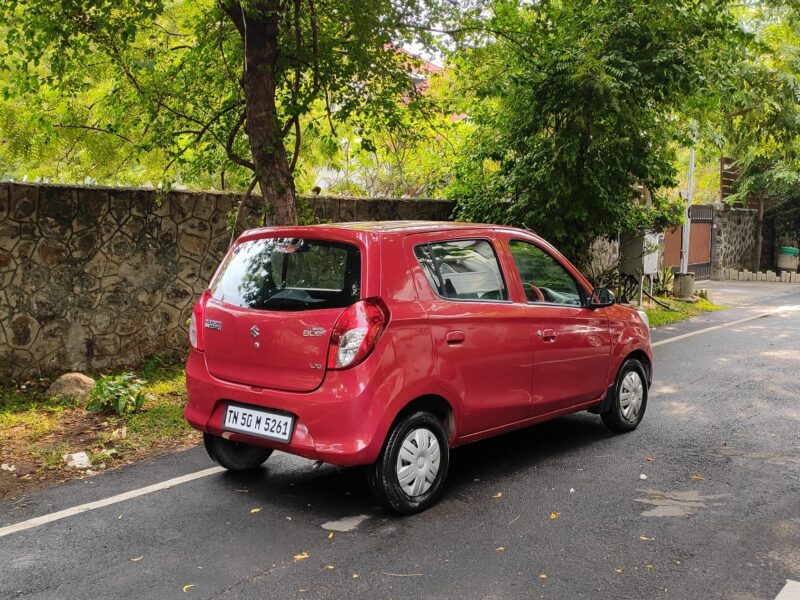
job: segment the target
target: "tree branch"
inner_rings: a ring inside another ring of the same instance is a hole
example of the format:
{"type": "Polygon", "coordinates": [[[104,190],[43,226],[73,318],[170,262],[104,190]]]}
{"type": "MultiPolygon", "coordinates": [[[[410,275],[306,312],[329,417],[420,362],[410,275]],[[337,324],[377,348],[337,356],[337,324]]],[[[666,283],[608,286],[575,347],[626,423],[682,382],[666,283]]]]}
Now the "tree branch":
{"type": "Polygon", "coordinates": [[[294,172],[297,162],[300,150],[301,138],[301,134],[300,121],[298,116],[295,116],[293,119],[295,131],[295,137],[294,150],[291,162],[289,166],[289,171],[294,172]]]}
{"type": "Polygon", "coordinates": [[[114,136],[134,146],[135,142],[125,136],[113,131],[94,126],[78,124],[67,124],[60,123],[53,125],[57,128],[68,129],[78,129],[92,131],[114,136]]]}
{"type": "Polygon", "coordinates": [[[236,136],[246,119],[246,113],[243,110],[229,134],[225,147],[228,158],[234,163],[238,165],[249,169],[255,172],[256,168],[254,163],[245,159],[237,154],[235,152],[233,148],[236,136]]]}

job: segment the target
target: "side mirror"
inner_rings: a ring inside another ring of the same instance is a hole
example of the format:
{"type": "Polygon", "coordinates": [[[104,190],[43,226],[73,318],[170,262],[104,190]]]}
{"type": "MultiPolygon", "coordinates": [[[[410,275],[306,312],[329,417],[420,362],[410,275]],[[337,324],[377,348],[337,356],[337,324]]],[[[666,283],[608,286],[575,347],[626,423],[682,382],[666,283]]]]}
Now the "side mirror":
{"type": "Polygon", "coordinates": [[[613,293],[609,290],[605,288],[595,288],[592,292],[589,302],[589,308],[596,309],[611,306],[615,303],[615,298],[613,293]]]}

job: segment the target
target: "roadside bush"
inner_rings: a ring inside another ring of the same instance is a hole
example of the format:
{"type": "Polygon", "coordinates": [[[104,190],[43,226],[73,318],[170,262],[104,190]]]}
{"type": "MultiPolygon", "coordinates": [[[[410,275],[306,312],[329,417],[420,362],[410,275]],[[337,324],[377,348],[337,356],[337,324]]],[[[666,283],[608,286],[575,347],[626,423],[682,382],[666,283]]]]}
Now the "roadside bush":
{"type": "Polygon", "coordinates": [[[660,271],[655,274],[654,281],[654,292],[656,296],[669,296],[672,292],[672,286],[674,278],[674,275],[671,267],[665,266],[660,271]]]}
{"type": "Polygon", "coordinates": [[[141,388],[145,382],[137,377],[132,373],[123,373],[115,376],[105,376],[100,378],[90,393],[87,409],[100,412],[113,411],[121,415],[134,413],[140,410],[146,398],[141,388]]]}

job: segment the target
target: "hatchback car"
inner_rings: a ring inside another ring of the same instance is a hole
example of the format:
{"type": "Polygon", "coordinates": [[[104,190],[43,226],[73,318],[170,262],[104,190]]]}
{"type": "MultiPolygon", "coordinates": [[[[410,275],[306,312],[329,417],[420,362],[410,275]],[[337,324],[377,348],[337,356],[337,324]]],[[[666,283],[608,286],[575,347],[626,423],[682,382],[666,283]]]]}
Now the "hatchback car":
{"type": "Polygon", "coordinates": [[[202,433],[210,457],[225,468],[238,471],[257,468],[276,450],[338,465],[367,465],[371,490],[390,508],[407,515],[428,508],[443,491],[451,448],[577,411],[588,410],[599,414],[610,429],[621,432],[637,428],[644,414],[653,371],[647,316],[617,304],[609,290],[595,288],[551,245],[529,231],[499,226],[433,222],[375,222],[257,229],[245,232],[234,244],[194,308],[191,319],[185,418],[202,433]]]}

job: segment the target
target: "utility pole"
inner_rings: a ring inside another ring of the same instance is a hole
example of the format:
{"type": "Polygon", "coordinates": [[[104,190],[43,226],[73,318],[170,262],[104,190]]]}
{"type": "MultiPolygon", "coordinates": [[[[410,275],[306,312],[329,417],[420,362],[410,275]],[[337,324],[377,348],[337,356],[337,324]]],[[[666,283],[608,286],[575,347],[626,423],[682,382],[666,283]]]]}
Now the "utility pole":
{"type": "Polygon", "coordinates": [[[688,184],[686,194],[687,205],[686,212],[686,217],[682,229],[682,234],[680,270],[681,275],[688,272],[689,251],[691,220],[691,210],[693,194],[693,184],[695,165],[695,160],[696,122],[692,122],[692,145],[690,149],[688,177],[688,184]]]}

